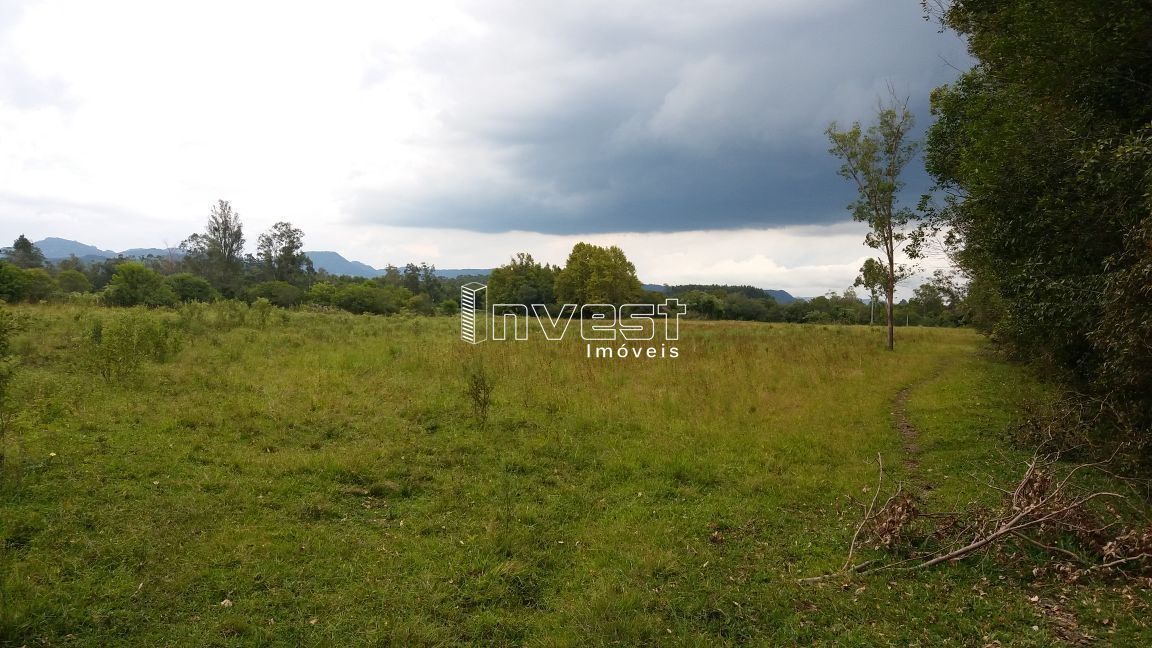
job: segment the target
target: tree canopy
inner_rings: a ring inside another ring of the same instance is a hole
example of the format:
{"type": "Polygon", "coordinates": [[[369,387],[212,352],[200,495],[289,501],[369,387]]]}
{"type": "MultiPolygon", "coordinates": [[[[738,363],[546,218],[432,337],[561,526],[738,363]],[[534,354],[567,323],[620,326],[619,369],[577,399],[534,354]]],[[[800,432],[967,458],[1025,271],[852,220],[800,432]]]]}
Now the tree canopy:
{"type": "Polygon", "coordinates": [[[617,246],[601,247],[581,242],[574,246],[563,269],[557,275],[555,281],[555,294],[558,302],[582,305],[595,303],[616,304],[629,303],[641,299],[643,292],[641,283],[637,277],[634,265],[627,259],[623,251],[617,246]]]}
{"type": "Polygon", "coordinates": [[[948,231],[958,259],[972,280],[969,290],[974,322],[993,330],[1006,345],[1023,356],[1045,359],[1082,387],[1093,390],[1139,424],[1152,423],[1152,12],[1144,0],[1035,0],[1028,2],[957,0],[940,17],[945,25],[965,36],[977,64],[953,84],[934,90],[931,107],[936,119],[926,138],[926,165],[937,182],[938,200],[928,210],[935,225],[948,231]]]}

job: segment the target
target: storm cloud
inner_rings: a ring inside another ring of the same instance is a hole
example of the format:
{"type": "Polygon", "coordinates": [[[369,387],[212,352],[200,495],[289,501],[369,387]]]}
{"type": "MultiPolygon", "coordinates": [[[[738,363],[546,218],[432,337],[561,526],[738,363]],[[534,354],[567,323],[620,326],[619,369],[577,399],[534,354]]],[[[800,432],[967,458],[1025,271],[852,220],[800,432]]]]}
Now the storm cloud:
{"type": "MultiPolygon", "coordinates": [[[[714,2],[654,0],[560,0],[544,3],[456,0],[295,2],[210,0],[159,2],[147,0],[0,0],[0,241],[61,236],[105,248],[166,247],[201,229],[216,199],[229,199],[242,216],[250,240],[278,220],[303,228],[309,249],[332,249],[376,266],[425,260],[443,267],[493,267],[521,250],[558,264],[579,239],[623,245],[646,281],[731,281],[816,293],[849,285],[865,255],[858,224],[844,230],[853,193],[828,152],[824,131],[830,121],[868,120],[889,86],[910,98],[921,128],[928,124],[927,93],[969,65],[962,42],[923,19],[917,0],[781,0],[714,2]]],[[[911,173],[908,194],[913,199],[928,184],[922,172],[911,173]]]]}
{"type": "MultiPolygon", "coordinates": [[[[442,168],[434,190],[366,186],[347,193],[347,209],[356,220],[407,226],[450,227],[489,232],[518,230],[554,233],[693,230],[823,224],[844,220],[851,192],[828,154],[824,130],[830,121],[866,120],[889,86],[909,97],[922,122],[927,118],[926,98],[931,88],[951,79],[966,60],[962,43],[924,20],[916,2],[825,2],[695,3],[550,3],[546,9],[525,13],[521,3],[479,3],[463,7],[473,23],[403,54],[391,53],[366,79],[387,78],[390,66],[406,66],[432,81],[431,104],[436,105],[437,135],[416,145],[459,156],[459,163],[442,168]]],[[[922,172],[909,176],[914,189],[927,185],[922,172]]]]}

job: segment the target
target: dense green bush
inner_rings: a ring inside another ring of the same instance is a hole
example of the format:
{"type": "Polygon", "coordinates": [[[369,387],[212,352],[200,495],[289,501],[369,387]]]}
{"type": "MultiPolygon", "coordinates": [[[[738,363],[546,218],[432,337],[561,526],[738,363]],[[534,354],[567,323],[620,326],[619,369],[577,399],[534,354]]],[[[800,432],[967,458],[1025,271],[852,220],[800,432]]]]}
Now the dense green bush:
{"type": "Polygon", "coordinates": [[[974,281],[971,319],[1019,356],[1042,361],[1080,391],[1092,391],[1137,428],[1152,426],[1152,88],[1152,56],[1148,56],[1152,14],[1144,0],[997,2],[959,0],[949,4],[943,16],[946,25],[964,36],[977,64],[951,85],[935,89],[931,106],[937,120],[928,132],[925,160],[944,197],[943,204],[929,207],[938,224],[951,230],[961,264],[974,281]]]}
{"type": "Polygon", "coordinates": [[[298,305],[304,299],[304,292],[299,288],[285,281],[269,281],[252,286],[248,291],[249,300],[265,299],[273,305],[283,308],[290,308],[298,305]]]}
{"type": "Polygon", "coordinates": [[[25,288],[27,280],[25,273],[18,267],[6,261],[0,261],[0,300],[12,303],[22,301],[25,297],[25,288]]]}
{"type": "Polygon", "coordinates": [[[25,275],[24,297],[27,301],[35,303],[46,300],[50,297],[57,291],[57,283],[55,279],[48,271],[43,268],[28,268],[23,271],[25,275]]]}
{"type": "Polygon", "coordinates": [[[191,273],[184,272],[171,275],[167,279],[168,284],[175,294],[178,300],[185,303],[196,302],[212,302],[220,296],[206,279],[191,273]]]}
{"type": "Polygon", "coordinates": [[[334,296],[334,304],[344,310],[354,313],[391,314],[399,312],[411,294],[406,289],[387,286],[381,287],[369,282],[354,284],[341,287],[334,296]]]}
{"type": "Polygon", "coordinates": [[[334,306],[337,292],[337,288],[332,284],[328,282],[317,282],[307,291],[306,300],[311,303],[323,306],[334,306]]]}
{"type": "Polygon", "coordinates": [[[136,262],[126,262],[118,265],[114,274],[104,293],[104,299],[108,304],[116,306],[133,306],[140,305],[152,307],[159,306],[174,306],[177,302],[177,297],[161,275],[136,262]]]}
{"type": "Polygon", "coordinates": [[[57,275],[56,280],[60,291],[66,293],[86,293],[92,291],[92,286],[91,282],[86,275],[79,271],[74,269],[61,270],[57,275]]]}

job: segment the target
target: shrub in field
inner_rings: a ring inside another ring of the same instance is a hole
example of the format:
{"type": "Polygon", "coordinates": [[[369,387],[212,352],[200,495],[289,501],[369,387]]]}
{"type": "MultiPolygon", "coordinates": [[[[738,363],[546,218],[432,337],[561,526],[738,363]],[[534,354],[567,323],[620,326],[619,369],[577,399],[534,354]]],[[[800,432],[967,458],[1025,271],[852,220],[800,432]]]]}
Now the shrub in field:
{"type": "Polygon", "coordinates": [[[435,312],[435,304],[427,294],[422,293],[413,296],[407,300],[406,307],[409,311],[422,315],[433,315],[435,312]]]}
{"type": "Polygon", "coordinates": [[[105,302],[115,306],[171,306],[176,304],[178,298],[161,275],[136,262],[128,262],[119,264],[104,293],[105,302]]]}
{"type": "Polygon", "coordinates": [[[205,328],[206,316],[209,307],[203,302],[194,301],[182,305],[177,310],[178,323],[180,328],[184,331],[189,332],[199,332],[205,328]]]}
{"type": "Polygon", "coordinates": [[[379,314],[391,314],[399,311],[400,305],[391,293],[384,289],[376,286],[368,282],[344,286],[339,289],[334,298],[335,305],[344,310],[358,314],[368,313],[379,314]]]}
{"type": "Polygon", "coordinates": [[[43,268],[30,268],[23,270],[25,275],[25,298],[30,302],[37,303],[48,299],[57,289],[57,282],[48,271],[43,268]]]}
{"type": "Polygon", "coordinates": [[[482,360],[478,357],[476,360],[467,364],[465,368],[466,388],[466,394],[472,406],[473,412],[482,425],[486,423],[492,400],[492,394],[495,385],[494,380],[487,370],[482,360]]]}
{"type": "Polygon", "coordinates": [[[267,325],[269,317],[274,307],[271,301],[264,297],[260,297],[253,302],[250,307],[250,311],[256,323],[261,329],[267,325]]]}
{"type": "Polygon", "coordinates": [[[0,261],[0,300],[11,302],[17,302],[23,300],[25,296],[27,278],[23,271],[15,265],[6,261],[0,261]]]}
{"type": "Polygon", "coordinates": [[[220,296],[207,280],[195,274],[185,272],[172,275],[167,278],[167,282],[175,294],[178,300],[182,302],[213,302],[220,296]]]}
{"type": "Polygon", "coordinates": [[[166,320],[139,312],[132,312],[127,314],[94,320],[82,341],[81,359],[85,366],[109,382],[134,374],[145,360],[159,362],[166,361],[178,352],[182,345],[182,339],[178,331],[166,320]]]}
{"type": "Polygon", "coordinates": [[[212,309],[215,315],[216,325],[221,328],[229,329],[242,326],[246,323],[248,315],[249,308],[246,303],[236,300],[227,300],[214,303],[212,309]]]}
{"type": "Polygon", "coordinates": [[[303,290],[285,281],[269,281],[255,285],[248,290],[248,298],[265,299],[273,305],[284,308],[288,308],[298,305],[304,297],[303,290]]]}
{"type": "Polygon", "coordinates": [[[337,290],[333,284],[324,281],[313,284],[306,294],[306,301],[312,304],[324,306],[334,306],[337,290]]]}
{"type": "Polygon", "coordinates": [[[60,291],[66,293],[86,293],[92,291],[92,286],[91,282],[86,275],[79,271],[74,269],[61,270],[57,275],[56,280],[60,291]]]}

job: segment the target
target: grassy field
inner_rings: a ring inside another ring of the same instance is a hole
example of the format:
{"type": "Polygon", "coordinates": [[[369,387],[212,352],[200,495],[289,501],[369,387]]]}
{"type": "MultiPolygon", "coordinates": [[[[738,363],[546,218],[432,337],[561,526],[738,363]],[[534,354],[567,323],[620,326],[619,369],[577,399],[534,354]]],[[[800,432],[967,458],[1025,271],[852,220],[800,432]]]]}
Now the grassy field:
{"type": "MultiPolygon", "coordinates": [[[[113,311],[58,306],[20,308],[31,321],[15,345],[22,359],[0,490],[0,643],[7,645],[653,645],[1054,645],[1058,630],[1030,599],[1058,597],[1062,586],[980,557],[930,571],[800,585],[795,580],[839,568],[860,513],[846,498],[869,499],[881,454],[890,480],[910,477],[892,415],[897,393],[911,386],[906,411],[920,431],[919,471],[939,509],[988,495],[973,474],[1018,475],[1024,455],[1004,445],[1003,435],[1021,401],[1044,393],[1017,368],[995,361],[971,330],[899,329],[895,353],[884,352],[880,328],[686,322],[676,359],[588,359],[578,342],[461,343],[456,320],[274,312],[265,324],[226,322],[221,312],[153,313],[182,332],[183,347],[163,362],[145,361],[135,373],[102,377],[84,345],[96,318],[124,317],[113,311]],[[495,386],[486,423],[475,414],[467,385],[482,370],[495,386]]],[[[1114,644],[1152,645],[1146,589],[1123,594],[1102,581],[1076,587],[1065,604],[1086,632],[1114,644]]]]}

